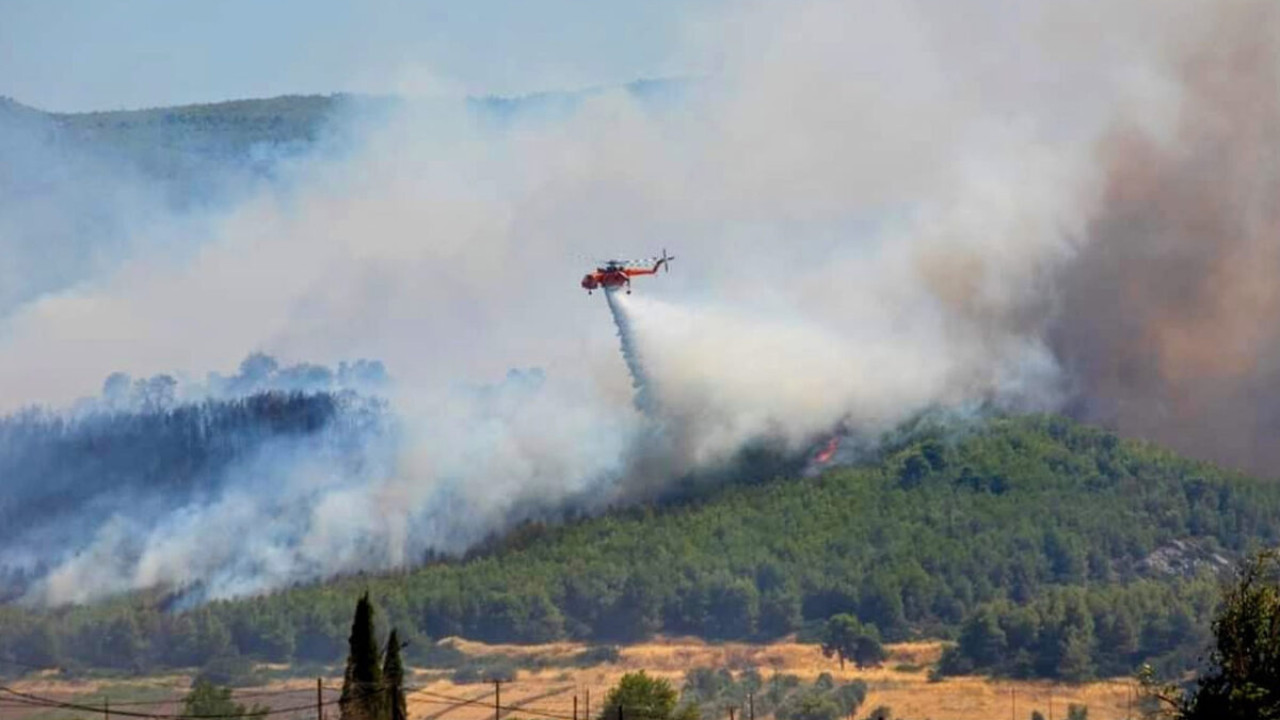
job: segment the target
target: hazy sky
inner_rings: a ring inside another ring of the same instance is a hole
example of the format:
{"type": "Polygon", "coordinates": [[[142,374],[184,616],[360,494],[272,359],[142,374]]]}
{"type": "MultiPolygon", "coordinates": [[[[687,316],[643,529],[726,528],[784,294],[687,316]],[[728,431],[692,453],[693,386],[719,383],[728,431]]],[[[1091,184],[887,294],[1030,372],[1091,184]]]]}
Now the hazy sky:
{"type": "Polygon", "coordinates": [[[197,2],[170,0],[0,0],[0,94],[45,109],[61,111],[130,108],[296,93],[363,92],[506,94],[614,83],[687,71],[675,53],[691,14],[718,4],[721,0],[536,0],[434,0],[410,3],[387,0],[225,0],[197,2]]]}

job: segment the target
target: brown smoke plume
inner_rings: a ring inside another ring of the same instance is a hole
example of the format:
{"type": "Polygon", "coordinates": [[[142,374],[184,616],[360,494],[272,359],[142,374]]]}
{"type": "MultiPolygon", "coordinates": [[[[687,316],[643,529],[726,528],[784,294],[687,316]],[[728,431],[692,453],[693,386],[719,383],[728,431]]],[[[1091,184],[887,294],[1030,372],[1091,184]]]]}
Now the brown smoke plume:
{"type": "Polygon", "coordinates": [[[1050,338],[1056,355],[1080,388],[1078,412],[1085,417],[1199,456],[1273,475],[1280,448],[1274,439],[1280,427],[1280,192],[1280,6],[1273,2],[1224,3],[1204,37],[1178,66],[1185,95],[1172,137],[1162,140],[1132,128],[1115,128],[1099,146],[1106,178],[1099,211],[1090,222],[1083,251],[1061,279],[1062,298],[1050,338]]]}

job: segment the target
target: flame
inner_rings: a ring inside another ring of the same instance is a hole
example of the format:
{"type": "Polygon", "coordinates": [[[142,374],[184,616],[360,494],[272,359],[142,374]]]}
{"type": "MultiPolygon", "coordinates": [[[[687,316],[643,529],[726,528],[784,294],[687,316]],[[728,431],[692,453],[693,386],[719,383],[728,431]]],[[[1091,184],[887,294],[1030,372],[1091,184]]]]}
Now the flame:
{"type": "Polygon", "coordinates": [[[814,462],[820,465],[828,463],[833,457],[839,446],[839,436],[833,436],[828,441],[822,450],[814,457],[814,462]]]}

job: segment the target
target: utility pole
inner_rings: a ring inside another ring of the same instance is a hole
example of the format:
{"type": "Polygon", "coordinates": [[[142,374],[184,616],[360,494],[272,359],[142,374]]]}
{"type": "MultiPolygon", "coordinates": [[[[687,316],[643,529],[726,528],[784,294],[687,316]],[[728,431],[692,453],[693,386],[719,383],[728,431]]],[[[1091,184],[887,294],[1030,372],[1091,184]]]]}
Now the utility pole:
{"type": "Polygon", "coordinates": [[[323,720],[323,706],[322,683],[322,678],[317,676],[316,690],[317,712],[317,720],[323,720]]]}
{"type": "Polygon", "coordinates": [[[590,687],[588,686],[585,690],[585,720],[590,720],[591,715],[590,710],[590,687]]]}
{"type": "Polygon", "coordinates": [[[1011,687],[1011,720],[1016,720],[1016,687],[1011,687]]]}
{"type": "Polygon", "coordinates": [[[748,697],[748,707],[749,711],[748,720],[755,720],[754,715],[754,696],[753,692],[749,692],[748,697]]]}
{"type": "Polygon", "coordinates": [[[578,698],[576,693],[573,698],[573,720],[578,720],[578,698]]]}
{"type": "Polygon", "coordinates": [[[496,678],[493,680],[495,689],[495,701],[494,705],[495,711],[495,720],[500,720],[501,713],[500,696],[500,690],[501,680],[496,678]]]}

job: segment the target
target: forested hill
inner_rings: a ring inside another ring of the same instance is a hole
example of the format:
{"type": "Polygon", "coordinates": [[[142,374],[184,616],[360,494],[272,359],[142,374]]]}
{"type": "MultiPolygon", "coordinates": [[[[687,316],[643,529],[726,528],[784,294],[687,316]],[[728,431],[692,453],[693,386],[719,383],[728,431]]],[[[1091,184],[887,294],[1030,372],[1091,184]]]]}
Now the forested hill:
{"type": "MultiPolygon", "coordinates": [[[[405,101],[397,97],[338,93],[326,95],[295,95],[154,108],[55,114],[27,106],[16,100],[0,96],[0,130],[17,125],[37,130],[43,139],[76,152],[87,152],[131,166],[145,177],[179,186],[188,195],[209,190],[230,168],[251,176],[271,175],[280,161],[304,155],[344,120],[381,117],[405,101]]],[[[461,101],[477,120],[497,125],[521,117],[545,117],[568,112],[583,100],[610,88],[596,88],[577,91],[547,92],[511,97],[473,97],[461,101]]],[[[678,95],[688,87],[688,81],[675,79],[639,80],[620,87],[636,100],[653,104],[678,95]]]]}
{"type": "Polygon", "coordinates": [[[715,639],[772,639],[844,611],[876,626],[886,640],[926,637],[959,637],[962,648],[947,659],[947,669],[1077,678],[1128,671],[1146,659],[1170,668],[1192,663],[1204,643],[1220,570],[1243,550],[1275,542],[1280,528],[1280,485],[1236,475],[1056,417],[997,418],[960,434],[921,430],[864,466],[834,470],[815,478],[732,486],[693,503],[627,509],[554,527],[529,526],[463,560],[434,562],[402,574],[352,578],[171,614],[135,599],[106,606],[65,609],[39,615],[9,608],[0,623],[0,651],[29,666],[72,662],[132,669],[199,664],[234,653],[275,661],[337,661],[344,652],[351,607],[357,593],[368,587],[390,625],[414,639],[410,651],[424,654],[433,639],[454,635],[490,641],[536,642],[569,637],[616,643],[660,633],[688,633],[715,639]]]}
{"type": "Polygon", "coordinates": [[[74,186],[71,181],[88,182],[105,175],[114,183],[125,182],[138,193],[154,193],[168,207],[182,209],[234,199],[251,189],[255,181],[274,178],[283,162],[311,153],[334,127],[333,121],[358,112],[372,112],[387,106],[390,100],[334,95],[326,96],[290,96],[149,109],[78,113],[49,113],[0,97],[0,130],[26,147],[8,147],[0,141],[0,156],[19,166],[31,165],[51,179],[20,184],[17,190],[55,181],[55,187],[74,186]],[[66,178],[40,165],[66,168],[90,179],[66,178]]]}

